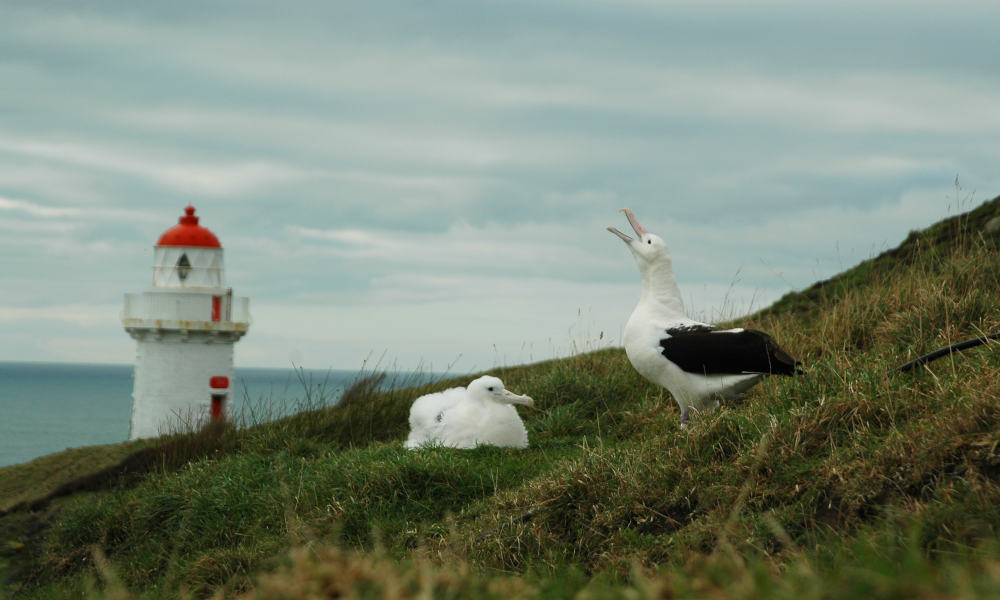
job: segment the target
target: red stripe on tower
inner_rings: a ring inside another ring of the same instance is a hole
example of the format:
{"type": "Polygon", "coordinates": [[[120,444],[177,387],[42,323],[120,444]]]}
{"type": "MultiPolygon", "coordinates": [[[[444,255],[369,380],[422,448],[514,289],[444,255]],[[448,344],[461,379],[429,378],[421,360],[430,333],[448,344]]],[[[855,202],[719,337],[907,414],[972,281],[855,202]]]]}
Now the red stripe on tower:
{"type": "Polygon", "coordinates": [[[211,398],[210,417],[212,421],[222,420],[224,415],[223,410],[225,395],[212,395],[211,398]]]}

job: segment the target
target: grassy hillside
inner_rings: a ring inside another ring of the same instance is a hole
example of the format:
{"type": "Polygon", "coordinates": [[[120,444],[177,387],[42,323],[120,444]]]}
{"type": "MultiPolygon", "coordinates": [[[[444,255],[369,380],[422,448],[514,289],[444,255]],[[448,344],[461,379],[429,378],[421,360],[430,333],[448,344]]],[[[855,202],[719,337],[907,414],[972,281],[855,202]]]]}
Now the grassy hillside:
{"type": "Polygon", "coordinates": [[[0,468],[0,511],[4,511],[22,503],[29,503],[54,492],[62,485],[110,466],[120,464],[125,458],[148,444],[148,442],[137,442],[108,445],[81,447],[41,457],[27,463],[0,468]]]}
{"type": "MultiPolygon", "coordinates": [[[[806,598],[983,598],[1000,596],[1000,357],[993,344],[936,361],[908,375],[888,375],[890,369],[924,352],[1000,328],[1000,262],[997,239],[980,234],[984,222],[1000,213],[1000,197],[964,215],[912,234],[901,247],[741,321],[770,332],[807,367],[807,376],[767,380],[739,401],[681,431],[676,405],[666,392],[640,379],[617,347],[531,365],[493,370],[512,389],[536,398],[536,409],[523,411],[532,446],[524,451],[499,448],[402,450],[408,407],[415,396],[456,382],[383,392],[375,379],[354,388],[342,404],[244,430],[213,430],[166,440],[140,470],[103,477],[100,484],[40,505],[23,504],[0,518],[0,553],[8,595],[21,598],[243,597],[252,598],[806,598]]],[[[10,487],[10,470],[0,470],[0,490],[10,487]]]]}

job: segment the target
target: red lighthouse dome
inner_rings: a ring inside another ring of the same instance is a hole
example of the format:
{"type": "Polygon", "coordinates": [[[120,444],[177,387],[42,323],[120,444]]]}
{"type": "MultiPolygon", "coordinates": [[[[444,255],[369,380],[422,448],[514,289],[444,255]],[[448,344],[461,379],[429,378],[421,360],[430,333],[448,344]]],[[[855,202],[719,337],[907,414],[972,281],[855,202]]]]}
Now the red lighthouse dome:
{"type": "Polygon", "coordinates": [[[158,246],[175,246],[194,247],[221,248],[221,244],[215,235],[210,230],[199,225],[199,217],[195,216],[195,207],[190,205],[185,208],[185,215],[179,218],[179,224],[169,229],[162,234],[157,243],[158,246]]]}

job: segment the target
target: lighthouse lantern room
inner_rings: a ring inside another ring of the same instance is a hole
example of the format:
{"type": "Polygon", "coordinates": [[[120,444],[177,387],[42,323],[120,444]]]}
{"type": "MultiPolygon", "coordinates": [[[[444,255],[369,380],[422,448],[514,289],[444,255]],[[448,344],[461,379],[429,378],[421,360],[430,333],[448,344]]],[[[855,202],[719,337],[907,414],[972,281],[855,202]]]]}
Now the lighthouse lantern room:
{"type": "Polygon", "coordinates": [[[250,322],[248,297],[233,297],[231,288],[224,288],[222,245],[212,232],[200,225],[193,206],[187,206],[178,224],[163,233],[154,249],[153,286],[145,292],[125,294],[122,322],[125,329],[137,342],[130,439],[145,438],[189,428],[210,419],[224,419],[231,394],[234,371],[234,344],[247,332],[250,322]]]}

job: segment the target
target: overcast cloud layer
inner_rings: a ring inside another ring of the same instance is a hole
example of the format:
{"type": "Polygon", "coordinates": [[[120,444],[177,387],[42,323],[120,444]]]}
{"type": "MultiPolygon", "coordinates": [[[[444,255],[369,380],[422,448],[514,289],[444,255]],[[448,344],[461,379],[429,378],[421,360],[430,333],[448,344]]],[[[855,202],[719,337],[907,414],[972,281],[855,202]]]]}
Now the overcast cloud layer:
{"type": "Polygon", "coordinates": [[[537,0],[529,2],[395,2],[3,3],[0,19],[0,360],[132,363],[135,346],[118,321],[123,295],[151,285],[152,245],[190,202],[224,244],[228,286],[250,298],[254,324],[237,347],[237,365],[357,369],[365,360],[405,368],[469,371],[536,360],[619,343],[621,330],[638,294],[638,275],[626,247],[604,227],[628,228],[618,209],[626,206],[670,244],[680,285],[693,316],[714,320],[757,308],[898,243],[907,233],[1000,193],[1000,59],[996,41],[1000,4],[980,2],[796,3],[537,0]]]}

